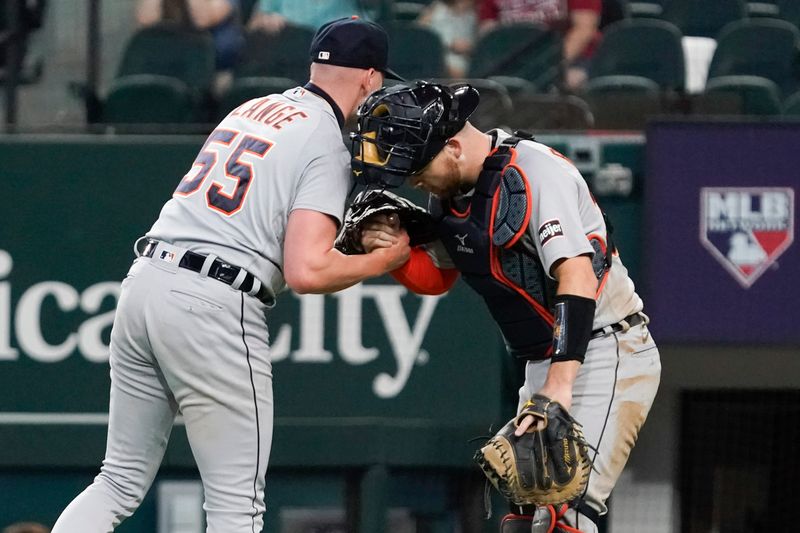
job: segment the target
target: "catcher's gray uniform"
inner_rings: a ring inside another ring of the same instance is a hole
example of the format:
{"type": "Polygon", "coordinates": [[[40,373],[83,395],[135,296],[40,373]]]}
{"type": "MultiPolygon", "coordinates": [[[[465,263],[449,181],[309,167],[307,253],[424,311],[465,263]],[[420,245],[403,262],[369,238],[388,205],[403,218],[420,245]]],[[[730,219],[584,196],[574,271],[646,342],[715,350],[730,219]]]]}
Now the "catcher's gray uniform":
{"type": "MultiPolygon", "coordinates": [[[[599,290],[593,325],[594,334],[575,382],[570,413],[583,427],[587,442],[598,451],[589,453],[594,460],[594,469],[590,476],[584,501],[598,513],[606,513],[605,502],[622,471],[654,399],[660,379],[659,352],[647,328],[648,319],[642,312],[643,304],[619,256],[614,253],[607,277],[599,290]]],[[[532,248],[531,252],[542,264],[547,274],[556,260],[594,253],[589,236],[599,236],[604,243],[608,241],[607,229],[602,214],[578,170],[563,156],[549,147],[531,140],[523,140],[516,145],[516,165],[527,179],[532,203],[530,219],[523,243],[532,248]]],[[[525,382],[519,392],[519,408],[543,386],[550,363],[548,359],[527,362],[525,382]]],[[[427,245],[427,252],[439,268],[455,268],[456,264],[440,241],[427,245]]],[[[586,533],[596,532],[596,525],[584,518],[577,519],[572,509],[565,517],[570,524],[586,533]]],[[[494,145],[508,137],[507,133],[497,130],[494,145]]],[[[473,254],[467,240],[458,253],[473,254]]],[[[464,240],[464,235],[454,235],[456,239],[464,240]]]]}
{"type": "Polygon", "coordinates": [[[290,211],[300,208],[326,213],[341,221],[349,185],[349,159],[333,107],[309,85],[248,102],[232,112],[210,135],[192,167],[148,234],[149,242],[124,281],[111,338],[111,388],[108,439],[105,461],[93,484],[72,502],[55,524],[54,533],[107,533],[137,508],[158,470],[176,414],[181,413],[204,486],[208,531],[214,533],[261,532],[264,507],[263,492],[273,426],[272,377],[265,312],[285,285],[282,271],[284,235],[290,211]]]}

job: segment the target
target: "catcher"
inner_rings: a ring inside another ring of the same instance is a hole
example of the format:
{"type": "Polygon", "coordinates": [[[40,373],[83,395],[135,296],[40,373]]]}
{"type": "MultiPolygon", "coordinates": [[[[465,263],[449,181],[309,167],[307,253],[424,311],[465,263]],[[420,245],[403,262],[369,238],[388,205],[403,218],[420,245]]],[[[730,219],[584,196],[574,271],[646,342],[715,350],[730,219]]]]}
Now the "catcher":
{"type": "Polygon", "coordinates": [[[397,85],[374,92],[359,109],[358,133],[353,134],[352,165],[357,181],[381,189],[406,183],[429,193],[429,219],[391,196],[373,190],[366,210],[357,201],[340,242],[358,242],[351,254],[388,246],[406,230],[414,244],[408,262],[391,274],[410,289],[421,294],[442,294],[460,277],[484,299],[503,336],[510,355],[526,360],[525,383],[520,389],[518,415],[476,453],[476,460],[491,482],[510,501],[512,512],[503,518],[501,532],[596,532],[597,517],[607,512],[606,501],[622,471],[655,396],[660,377],[659,352],[649,332],[643,305],[611,240],[610,229],[580,173],[565,156],[527,136],[494,130],[483,134],[467,121],[479,102],[478,92],[467,84],[453,87],[419,82],[414,85],[397,85]]]}

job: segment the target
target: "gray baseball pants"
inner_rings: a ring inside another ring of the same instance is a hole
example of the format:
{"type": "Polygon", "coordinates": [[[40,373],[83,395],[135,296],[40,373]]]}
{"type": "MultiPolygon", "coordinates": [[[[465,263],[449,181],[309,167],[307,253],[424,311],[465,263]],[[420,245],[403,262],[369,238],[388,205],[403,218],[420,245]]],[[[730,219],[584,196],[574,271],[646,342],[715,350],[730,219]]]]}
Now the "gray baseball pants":
{"type": "MultiPolygon", "coordinates": [[[[590,475],[584,501],[601,515],[607,512],[606,501],[621,474],[652,404],[659,384],[661,367],[659,353],[646,324],[642,323],[629,329],[590,340],[585,360],[579,371],[573,389],[572,405],[569,411],[582,426],[587,440],[598,452],[590,451],[590,457],[594,457],[594,468],[590,475]]],[[[526,363],[526,380],[519,392],[520,401],[519,408],[537,391],[543,386],[550,362],[546,360],[526,363]]],[[[570,510],[565,517],[569,525],[585,533],[597,533],[597,526],[587,517],[570,510]]]]}
{"type": "Polygon", "coordinates": [[[158,249],[152,258],[137,258],[124,281],[112,331],[110,351],[111,381],[107,449],[99,476],[61,514],[52,533],[108,533],[134,512],[149,489],[162,460],[176,414],[183,416],[189,441],[204,487],[208,533],[260,533],[263,524],[265,473],[270,452],[273,423],[272,378],[264,303],[215,279],[176,266],[183,251],[170,247],[163,261],[158,249]]]}

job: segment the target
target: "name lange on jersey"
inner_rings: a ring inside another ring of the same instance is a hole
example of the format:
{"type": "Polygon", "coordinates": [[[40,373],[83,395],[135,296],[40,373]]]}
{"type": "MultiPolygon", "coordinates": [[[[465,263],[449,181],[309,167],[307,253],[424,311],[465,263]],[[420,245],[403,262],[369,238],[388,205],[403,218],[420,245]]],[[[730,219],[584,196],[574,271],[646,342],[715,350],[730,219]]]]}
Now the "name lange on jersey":
{"type": "Polygon", "coordinates": [[[563,230],[559,220],[554,219],[544,222],[538,231],[540,243],[543,245],[551,239],[559,236],[563,236],[563,230]]]}
{"type": "Polygon", "coordinates": [[[308,119],[308,114],[304,111],[300,111],[293,105],[278,101],[274,101],[267,97],[252,100],[244,103],[231,112],[229,116],[237,116],[245,118],[270,126],[279,131],[284,125],[288,125],[297,119],[308,119]]]}

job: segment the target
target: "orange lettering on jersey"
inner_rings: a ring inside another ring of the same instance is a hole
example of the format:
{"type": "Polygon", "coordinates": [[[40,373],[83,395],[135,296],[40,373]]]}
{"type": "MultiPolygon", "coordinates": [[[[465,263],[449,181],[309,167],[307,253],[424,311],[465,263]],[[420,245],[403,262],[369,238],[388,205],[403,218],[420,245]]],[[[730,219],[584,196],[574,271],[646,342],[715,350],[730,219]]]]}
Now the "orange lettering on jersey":
{"type": "Polygon", "coordinates": [[[286,105],[282,107],[277,109],[271,114],[260,121],[266,125],[271,125],[275,122],[279,121],[285,117],[288,113],[296,109],[294,106],[286,105]]]}
{"type": "Polygon", "coordinates": [[[254,117],[252,119],[259,122],[263,120],[265,116],[279,108],[286,105],[280,102],[273,102],[268,106],[263,109],[254,117]]]}
{"type": "Polygon", "coordinates": [[[308,118],[308,116],[305,112],[301,111],[297,111],[288,115],[282,119],[276,122],[273,126],[276,129],[281,129],[283,123],[290,123],[297,117],[304,119],[308,118]]]}
{"type": "Polygon", "coordinates": [[[265,98],[257,101],[246,110],[241,113],[241,116],[248,118],[251,118],[253,114],[266,104],[270,102],[268,98],[265,98]]]}

